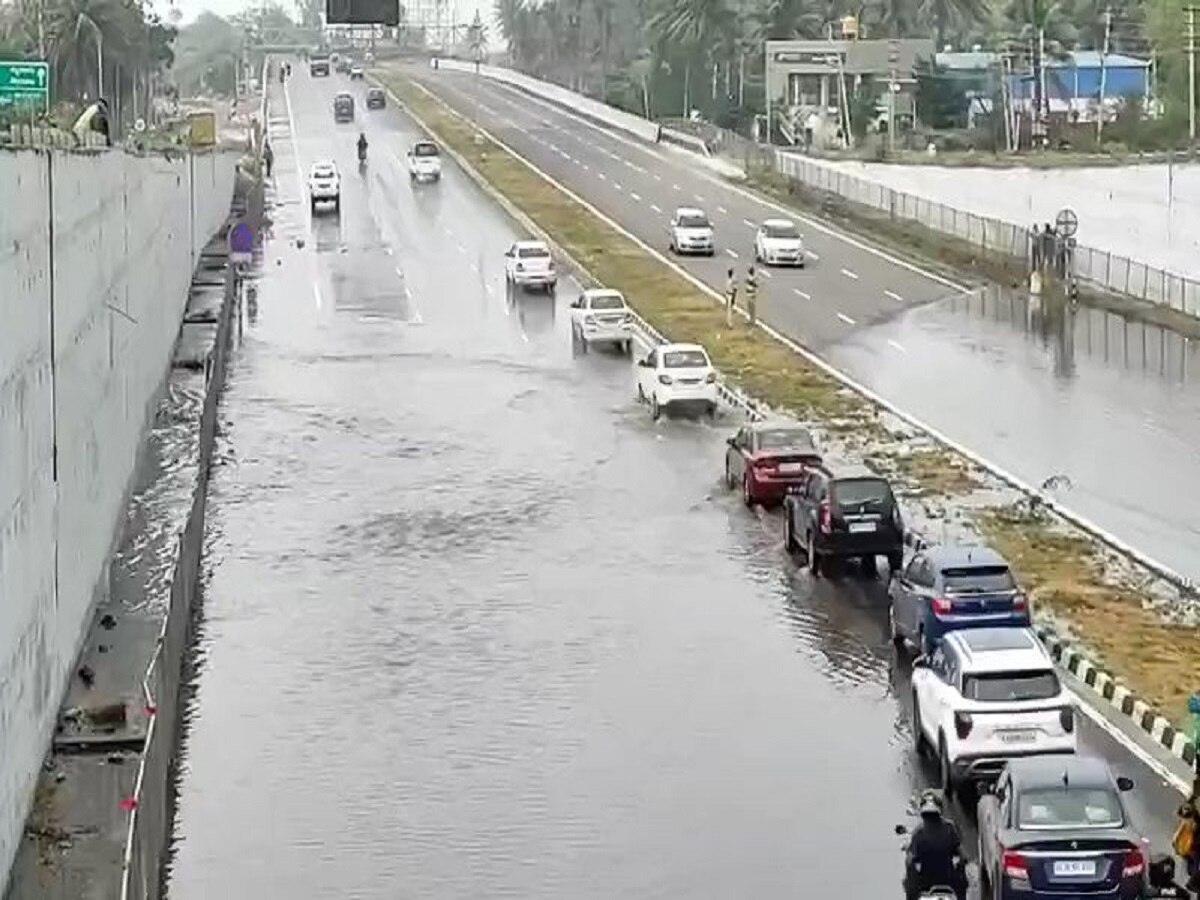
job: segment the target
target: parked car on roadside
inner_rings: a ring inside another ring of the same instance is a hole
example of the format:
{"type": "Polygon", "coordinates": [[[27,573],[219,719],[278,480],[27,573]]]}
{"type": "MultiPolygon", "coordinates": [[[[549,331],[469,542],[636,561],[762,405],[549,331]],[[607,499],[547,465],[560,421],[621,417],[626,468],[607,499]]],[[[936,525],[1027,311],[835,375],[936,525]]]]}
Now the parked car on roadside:
{"type": "Polygon", "coordinates": [[[1008,562],[991,547],[951,546],[930,547],[915,554],[901,571],[893,573],[889,586],[891,636],[899,650],[911,643],[923,653],[929,653],[936,641],[949,631],[968,628],[1003,626],[1026,627],[1031,621],[1029,601],[1017,584],[1008,562]]]}
{"type": "Polygon", "coordinates": [[[572,337],[585,352],[590,344],[605,343],[616,345],[626,356],[632,352],[633,314],[620,291],[603,288],[586,289],[571,305],[572,337]]]}
{"type": "Polygon", "coordinates": [[[711,416],[716,413],[718,403],[717,376],[706,351],[700,344],[662,344],[652,349],[637,363],[637,391],[639,400],[649,403],[652,417],[657,420],[663,411],[701,409],[711,416]]]}
{"type": "Polygon", "coordinates": [[[755,503],[770,505],[782,503],[789,486],[801,484],[811,469],[821,465],[822,459],[810,429],[785,420],[748,423],[727,441],[724,465],[724,479],[728,490],[741,486],[743,500],[748,506],[755,503]]]}
{"type": "Polygon", "coordinates": [[[847,558],[860,559],[866,574],[875,573],[875,557],[884,556],[893,572],[900,567],[903,557],[904,522],[888,479],[863,470],[852,474],[834,474],[826,469],[814,469],[808,473],[802,484],[789,487],[784,503],[785,547],[803,560],[814,576],[837,571],[847,558]]]}
{"type": "Polygon", "coordinates": [[[1123,796],[1135,787],[1132,779],[1114,775],[1104,760],[1088,757],[1032,757],[1010,761],[992,790],[979,799],[978,807],[978,859],[982,897],[998,900],[1058,900],[1065,897],[1107,898],[1128,900],[1147,896],[1146,838],[1133,820],[1123,796]]]}

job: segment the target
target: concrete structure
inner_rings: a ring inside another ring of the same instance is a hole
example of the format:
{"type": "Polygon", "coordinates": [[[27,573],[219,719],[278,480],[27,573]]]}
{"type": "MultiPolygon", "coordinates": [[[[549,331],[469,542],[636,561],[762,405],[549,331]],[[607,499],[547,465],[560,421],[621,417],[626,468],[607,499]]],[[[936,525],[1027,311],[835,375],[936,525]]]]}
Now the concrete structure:
{"type": "Polygon", "coordinates": [[[4,888],[60,702],[98,591],[107,583],[107,562],[143,433],[168,367],[198,252],[227,216],[234,182],[235,157],[227,154],[165,158],[112,152],[90,153],[19,151],[0,154],[0,193],[6,205],[0,220],[0,433],[0,732],[5,754],[0,759],[0,894],[4,888]]]}

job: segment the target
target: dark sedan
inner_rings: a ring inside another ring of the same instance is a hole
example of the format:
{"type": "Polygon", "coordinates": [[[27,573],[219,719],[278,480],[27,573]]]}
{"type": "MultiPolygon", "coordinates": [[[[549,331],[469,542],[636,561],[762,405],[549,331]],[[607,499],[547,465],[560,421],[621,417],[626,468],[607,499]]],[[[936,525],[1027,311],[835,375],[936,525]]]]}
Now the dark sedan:
{"type": "Polygon", "coordinates": [[[1010,760],[993,788],[980,798],[978,808],[979,860],[982,897],[991,900],[1070,900],[1097,897],[1131,900],[1143,896],[1146,880],[1145,840],[1132,822],[1122,796],[1134,786],[1129,778],[1115,777],[1101,759],[1077,756],[1035,756],[1010,760]]]}
{"type": "Polygon", "coordinates": [[[822,459],[809,429],[790,422],[757,422],[745,426],[726,442],[725,481],[729,489],[741,486],[744,501],[748,506],[757,503],[767,505],[781,502],[789,486],[801,483],[810,468],[821,465],[822,459]]]}
{"type": "Polygon", "coordinates": [[[384,89],[375,87],[368,90],[366,98],[366,105],[368,109],[383,109],[386,105],[386,95],[384,89]]]}

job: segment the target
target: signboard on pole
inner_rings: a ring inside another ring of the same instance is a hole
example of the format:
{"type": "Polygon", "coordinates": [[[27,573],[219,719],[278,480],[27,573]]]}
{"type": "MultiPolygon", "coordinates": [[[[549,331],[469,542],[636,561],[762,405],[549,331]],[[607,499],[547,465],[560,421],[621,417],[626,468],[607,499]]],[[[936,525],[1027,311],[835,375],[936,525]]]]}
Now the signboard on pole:
{"type": "Polygon", "coordinates": [[[36,61],[0,61],[0,109],[6,108],[37,109],[46,112],[49,108],[50,82],[50,68],[48,62],[36,61]]]}
{"type": "Polygon", "coordinates": [[[1057,213],[1055,221],[1056,229],[1060,235],[1066,238],[1071,238],[1077,233],[1078,225],[1078,218],[1074,211],[1068,208],[1064,208],[1057,213]]]}
{"type": "Polygon", "coordinates": [[[381,25],[396,28],[400,23],[400,0],[325,0],[326,25],[381,25]]]}

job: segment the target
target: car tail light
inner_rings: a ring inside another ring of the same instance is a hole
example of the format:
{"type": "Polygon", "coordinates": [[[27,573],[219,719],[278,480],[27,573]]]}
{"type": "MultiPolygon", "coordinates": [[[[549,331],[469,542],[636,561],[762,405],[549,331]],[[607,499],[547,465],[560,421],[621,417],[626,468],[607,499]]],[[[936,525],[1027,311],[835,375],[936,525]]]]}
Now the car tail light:
{"type": "Polygon", "coordinates": [[[715,372],[709,372],[706,377],[706,383],[712,384],[716,382],[717,378],[715,372]]]}
{"type": "Polygon", "coordinates": [[[1074,709],[1070,707],[1064,707],[1059,714],[1060,723],[1064,731],[1069,734],[1073,732],[1075,723],[1074,709]]]}
{"type": "Polygon", "coordinates": [[[778,469],[778,461],[770,458],[754,460],[753,467],[757,469],[778,469]]]}
{"type": "Polygon", "coordinates": [[[972,716],[966,712],[955,712],[954,717],[954,725],[956,734],[960,740],[966,739],[972,730],[973,724],[972,716]]]}
{"type": "Polygon", "coordinates": [[[947,615],[953,613],[953,601],[944,597],[935,597],[932,602],[933,611],[935,615],[947,615]]]}
{"type": "Polygon", "coordinates": [[[660,384],[666,385],[670,385],[673,380],[671,376],[665,374],[661,374],[657,377],[660,384]]]}
{"type": "Polygon", "coordinates": [[[1017,611],[1025,611],[1028,607],[1028,602],[1027,598],[1024,594],[1018,593],[1013,597],[1013,609],[1017,611]]]}
{"type": "Polygon", "coordinates": [[[822,501],[819,508],[820,523],[819,527],[822,532],[827,534],[831,532],[832,528],[831,515],[831,509],[828,501],[822,501]]]}
{"type": "Polygon", "coordinates": [[[1001,867],[1005,876],[1011,880],[1024,881],[1029,881],[1029,871],[1027,862],[1021,853],[1006,850],[1003,854],[1001,867]]]}
{"type": "Polygon", "coordinates": [[[1129,878],[1141,876],[1145,868],[1145,857],[1140,848],[1134,847],[1126,851],[1123,863],[1122,877],[1129,878]]]}

